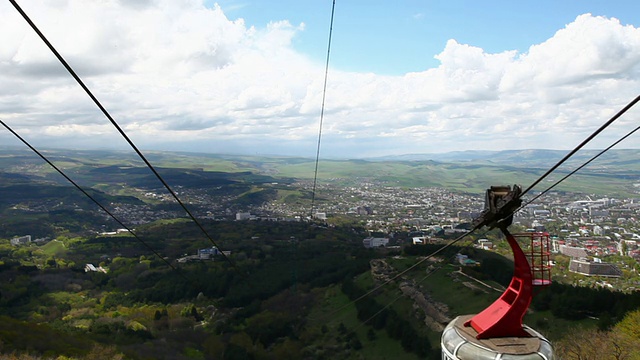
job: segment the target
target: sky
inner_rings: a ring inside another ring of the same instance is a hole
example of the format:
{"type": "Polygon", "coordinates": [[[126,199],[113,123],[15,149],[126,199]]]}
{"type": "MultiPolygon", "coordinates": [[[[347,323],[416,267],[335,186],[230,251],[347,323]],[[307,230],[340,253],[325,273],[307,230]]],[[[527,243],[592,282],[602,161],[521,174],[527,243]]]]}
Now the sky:
{"type": "MultiPolygon", "coordinates": [[[[640,93],[640,1],[576,1],[562,0],[514,1],[336,0],[326,89],[323,93],[332,4],[329,0],[289,0],[277,1],[235,0],[17,0],[20,5],[140,149],[259,155],[315,156],[321,129],[320,157],[356,158],[471,150],[572,149],[640,93]]],[[[126,142],[8,1],[0,2],[0,118],[36,148],[129,149],[126,142]]],[[[638,125],[640,110],[633,108],[591,143],[589,148],[604,148],[638,125]]],[[[21,145],[9,132],[0,127],[0,145],[21,145]]],[[[638,135],[621,144],[619,148],[639,148],[638,135]]]]}

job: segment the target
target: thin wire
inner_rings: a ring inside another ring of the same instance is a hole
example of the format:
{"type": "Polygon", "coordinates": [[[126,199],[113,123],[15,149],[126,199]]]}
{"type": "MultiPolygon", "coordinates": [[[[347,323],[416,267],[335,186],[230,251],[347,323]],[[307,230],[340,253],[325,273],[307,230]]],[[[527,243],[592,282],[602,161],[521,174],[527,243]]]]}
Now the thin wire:
{"type": "Polygon", "coordinates": [[[355,303],[369,296],[373,293],[385,286],[393,282],[405,274],[431,258],[436,255],[453,245],[465,237],[470,235],[478,229],[477,226],[463,234],[449,243],[440,248],[429,255],[420,260],[413,265],[408,268],[397,274],[393,277],[375,287],[364,294],[355,299],[350,301],[331,312],[319,318],[324,319],[332,316],[355,303]]]}
{"type": "Polygon", "coordinates": [[[555,170],[568,159],[589,142],[596,136],[610,125],[632,107],[640,100],[640,95],[639,95],[598,129],[575,148],[556,164],[525,190],[521,193],[524,195],[555,170]]]}
{"type": "MultiPolygon", "coordinates": [[[[584,146],[608,126],[621,116],[632,107],[640,100],[640,96],[638,96],[595,132],[590,136],[571,152],[524,191],[521,193],[524,194],[536,185],[584,146]]],[[[544,194],[586,166],[606,152],[639,130],[640,130],[640,125],[602,151],[580,166],[559,180],[551,186],[515,210],[509,215],[504,218],[507,218],[537,199],[544,194]]],[[[358,298],[354,302],[359,300],[370,294],[389,283],[432,256],[445,248],[442,248],[425,258],[387,282],[358,298]]],[[[362,323],[365,324],[390,306],[404,295],[401,294],[386,305],[376,313],[362,323]]],[[[476,227],[451,243],[446,246],[449,246],[476,230],[476,227]]],[[[423,281],[434,272],[443,267],[441,266],[428,273],[419,283],[423,281]]],[[[350,303],[342,308],[352,304],[350,303]]]]}
{"type": "MultiPolygon", "coordinates": [[[[522,195],[528,191],[536,185],[585,145],[608,126],[632,107],[640,100],[640,96],[638,96],[595,132],[586,139],[577,147],[568,154],[558,163],[543,175],[524,191],[523,190],[522,195]]],[[[392,278],[381,284],[357,298],[333,311],[330,315],[334,314],[362,299],[390,283],[430,258],[477,230],[480,227],[476,226],[450,243],[439,249],[407,269],[401,272],[392,278]]],[[[565,179],[617,144],[639,129],[635,129],[624,137],[609,147],[585,164],[561,180],[561,181],[565,179]]],[[[506,218],[510,216],[523,207],[514,210],[506,218]]],[[[392,301],[393,304],[397,299],[392,301]]],[[[385,307],[386,309],[390,304],[385,307]]],[[[556,185],[555,183],[552,187],[556,185]]]]}
{"type": "Polygon", "coordinates": [[[322,97],[322,101],[318,137],[316,155],[314,177],[312,189],[312,196],[310,214],[310,220],[313,216],[315,202],[317,181],[318,169],[320,153],[320,149],[325,108],[325,103],[327,86],[331,44],[332,40],[332,35],[334,18],[335,6],[335,0],[333,0],[331,15],[329,34],[325,67],[324,81],[322,97]]]}
{"type": "MultiPolygon", "coordinates": [[[[14,0],[10,0],[16,9],[45,43],[58,59],[104,114],[161,182],[206,236],[213,245],[219,247],[215,242],[166,182],[122,129],[116,122],[75,72],[14,0]]],[[[332,7],[331,20],[327,53],[321,112],[312,193],[311,216],[313,216],[317,179],[322,130],[324,115],[330,51],[334,16],[335,4],[334,0],[332,7]]],[[[568,154],[525,190],[521,193],[524,194],[528,192],[590,141],[640,100],[640,95],[630,103],[568,154]]],[[[398,274],[394,277],[378,286],[346,305],[338,309],[339,310],[367,296],[393,281],[460,240],[474,232],[478,228],[476,227],[457,238],[450,243],[439,249],[398,274]]],[[[92,200],[113,217],[106,209],[38,152],[25,142],[26,144],[92,200]]],[[[614,144],[565,177],[544,192],[548,191],[615,145],[614,144]]],[[[222,252],[223,257],[237,270],[237,266],[222,252]]],[[[1,123],[22,140],[22,139],[3,122],[1,123]]],[[[135,234],[114,217],[123,226],[131,233],[135,234]]],[[[171,264],[161,257],[167,264],[177,271],[171,264]]],[[[160,257],[154,250],[150,248],[156,255],[160,257]]]]}
{"type": "MultiPolygon", "coordinates": [[[[191,212],[178,197],[165,180],[160,175],[143,154],[134,143],[117,123],[106,109],[94,95],[72,68],[38,28],[29,17],[16,2],[15,0],[9,0],[26,21],[38,35],[69,73],[84,90],[102,112],[132,148],[159,180],[208,239],[211,243],[219,249],[221,249],[191,212]]],[[[226,254],[221,251],[222,255],[229,264],[239,273],[241,273],[236,266],[226,254]]]]}
{"type": "MultiPolygon", "coordinates": [[[[356,330],[358,329],[373,319],[385,310],[391,306],[401,298],[404,297],[404,294],[400,294],[400,295],[393,299],[388,303],[381,309],[374,314],[369,318],[359,324],[356,328],[356,330]]],[[[425,280],[436,272],[444,267],[448,263],[444,262],[440,266],[436,267],[430,271],[421,279],[415,284],[419,284],[418,285],[425,281],[425,280]]],[[[468,232],[461,237],[455,240],[451,243],[446,246],[448,246],[471,234],[471,233],[478,229],[473,229],[468,232]]],[[[464,248],[465,249],[470,247],[472,243],[468,243],[464,248]]],[[[483,232],[480,236],[484,236],[488,231],[483,232]]],[[[433,254],[429,255],[427,259],[433,256],[435,252],[433,254]]]]}
{"type": "Polygon", "coordinates": [[[0,118],[0,123],[18,139],[35,153],[74,186],[112,218],[121,226],[125,229],[156,256],[164,262],[172,269],[178,273],[182,278],[193,284],[197,284],[187,277],[143,240],[132,230],[107,209],[91,195],[81,187],[73,180],[68,176],[45,156],[23,138],[1,119],[0,118]]]}
{"type": "MultiPolygon", "coordinates": [[[[559,162],[537,180],[522,193],[522,195],[530,190],[563,163],[573,155],[602,131],[632,107],[640,100],[640,96],[638,96],[595,132],[586,139],[577,147],[568,154],[559,162]]],[[[471,230],[457,238],[455,240],[434,252],[407,269],[401,272],[392,278],[381,284],[357,298],[342,306],[328,315],[332,315],[360,300],[370,295],[384,286],[394,281],[399,277],[450,246],[477,230],[480,227],[476,226],[471,230]]],[[[566,176],[544,192],[556,186],[559,183],[570,176],[607,151],[628,137],[640,128],[638,127],[619,140],[574,171],[566,176]]],[[[369,321],[398,300],[402,295],[392,301],[365,322],[369,321]]],[[[512,211],[506,218],[507,218],[523,207],[522,206],[512,211]]],[[[438,268],[433,271],[434,272],[440,268],[438,268]]],[[[422,281],[429,276],[426,276],[422,281]]]]}
{"type": "MultiPolygon", "coordinates": [[[[396,297],[389,302],[383,307],[367,319],[361,322],[353,331],[356,331],[363,326],[387,309],[404,296],[404,292],[403,294],[401,289],[401,294],[396,297]]],[[[420,284],[434,273],[444,267],[444,264],[440,266],[433,269],[426,274],[422,279],[417,282],[417,284],[420,284]]]]}
{"type": "Polygon", "coordinates": [[[640,129],[640,125],[634,129],[602,151],[574,170],[556,182],[548,188],[533,198],[522,205],[518,210],[519,210],[530,204],[534,201],[554,188],[559,184],[586,166],[606,152],[633,134],[640,129]]]}

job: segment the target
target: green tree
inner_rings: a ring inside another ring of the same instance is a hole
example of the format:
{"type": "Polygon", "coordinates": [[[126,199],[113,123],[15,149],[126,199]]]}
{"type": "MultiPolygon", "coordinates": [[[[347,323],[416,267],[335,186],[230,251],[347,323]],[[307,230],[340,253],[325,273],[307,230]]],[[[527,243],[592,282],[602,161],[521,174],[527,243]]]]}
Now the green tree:
{"type": "Polygon", "coordinates": [[[57,263],[55,258],[51,257],[52,258],[48,258],[45,263],[47,267],[54,268],[58,267],[57,266],[57,263]]]}
{"type": "Polygon", "coordinates": [[[622,321],[617,324],[613,329],[613,332],[618,334],[622,342],[622,346],[629,350],[634,357],[632,359],[640,359],[640,309],[627,314],[622,321]]]}

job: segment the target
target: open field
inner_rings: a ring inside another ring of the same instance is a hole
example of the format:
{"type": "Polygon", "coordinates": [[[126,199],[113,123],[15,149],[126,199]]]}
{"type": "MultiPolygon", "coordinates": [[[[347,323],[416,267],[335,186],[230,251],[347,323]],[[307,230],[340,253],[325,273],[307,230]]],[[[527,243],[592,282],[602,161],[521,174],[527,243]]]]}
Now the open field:
{"type": "MultiPolygon", "coordinates": [[[[531,184],[566,154],[562,151],[540,150],[524,150],[520,151],[450,153],[446,154],[417,155],[410,159],[398,158],[371,160],[348,160],[320,159],[317,176],[320,183],[351,185],[368,182],[397,187],[440,187],[463,192],[477,193],[485,190],[488,184],[531,184]]],[[[217,173],[240,173],[272,177],[276,179],[302,179],[309,180],[314,178],[315,160],[304,158],[157,152],[148,152],[147,157],[163,176],[174,176],[176,171],[196,171],[193,175],[217,173]]],[[[614,196],[635,197],[640,193],[640,150],[611,150],[560,184],[555,190],[614,196]]],[[[142,169],[144,165],[141,160],[127,152],[50,150],[46,152],[52,161],[82,183],[94,184],[99,183],[104,187],[150,179],[150,171],[142,169]],[[107,174],[115,175],[108,185],[103,180],[107,174]]],[[[61,183],[65,181],[39,158],[23,150],[2,150],[0,154],[0,164],[6,173],[17,173],[61,183]]],[[[584,151],[578,153],[541,183],[537,189],[544,190],[596,155],[596,151],[584,151]]]]}

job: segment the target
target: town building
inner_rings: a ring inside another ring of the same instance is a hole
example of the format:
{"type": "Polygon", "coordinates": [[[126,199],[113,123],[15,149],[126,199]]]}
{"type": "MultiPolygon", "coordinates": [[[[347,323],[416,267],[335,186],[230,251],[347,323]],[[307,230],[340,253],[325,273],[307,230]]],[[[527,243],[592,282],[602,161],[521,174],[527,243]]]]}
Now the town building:
{"type": "Polygon", "coordinates": [[[214,247],[202,249],[199,249],[197,254],[199,259],[204,260],[210,259],[213,256],[219,255],[221,253],[218,249],[218,248],[214,246],[214,247]]]}
{"type": "Polygon", "coordinates": [[[613,264],[596,261],[591,261],[572,259],[569,265],[569,270],[572,272],[581,274],[589,276],[618,277],[622,276],[622,272],[617,266],[613,264]]]}
{"type": "Polygon", "coordinates": [[[463,254],[458,253],[457,255],[456,253],[456,262],[461,265],[468,266],[478,265],[478,262],[468,258],[468,256],[463,254]]]}
{"type": "Polygon", "coordinates": [[[209,260],[213,260],[214,256],[221,255],[230,256],[232,251],[221,251],[216,247],[214,246],[210,248],[198,249],[197,254],[193,255],[188,255],[175,260],[180,263],[184,263],[194,261],[209,260]]]}
{"type": "Polygon", "coordinates": [[[478,242],[478,248],[480,248],[486,250],[491,250],[493,247],[493,242],[492,242],[487,239],[480,239],[476,242],[478,242]]]}
{"type": "Polygon", "coordinates": [[[100,272],[107,273],[107,269],[106,269],[101,266],[96,267],[92,264],[88,263],[85,266],[84,271],[87,272],[100,272]]]}
{"type": "Polygon", "coordinates": [[[423,236],[419,236],[415,237],[412,237],[412,244],[415,245],[423,245],[427,243],[427,237],[423,236]]]}
{"type": "Polygon", "coordinates": [[[236,220],[239,221],[245,220],[249,220],[253,217],[252,216],[249,212],[238,212],[240,213],[236,213],[236,220]]]}
{"type": "Polygon", "coordinates": [[[583,259],[587,257],[588,256],[587,252],[585,248],[577,247],[573,247],[564,245],[560,245],[560,253],[575,259],[583,259]]]}
{"type": "Polygon", "coordinates": [[[327,216],[326,213],[322,212],[318,212],[314,214],[314,218],[321,220],[327,220],[327,216]]]}
{"type": "Polygon", "coordinates": [[[29,243],[31,242],[31,235],[28,235],[24,236],[11,239],[10,241],[11,245],[15,246],[28,244],[29,243]]]}
{"type": "Polygon", "coordinates": [[[363,244],[365,248],[371,248],[384,247],[388,244],[389,240],[388,238],[380,238],[368,237],[363,240],[363,244]]]}

